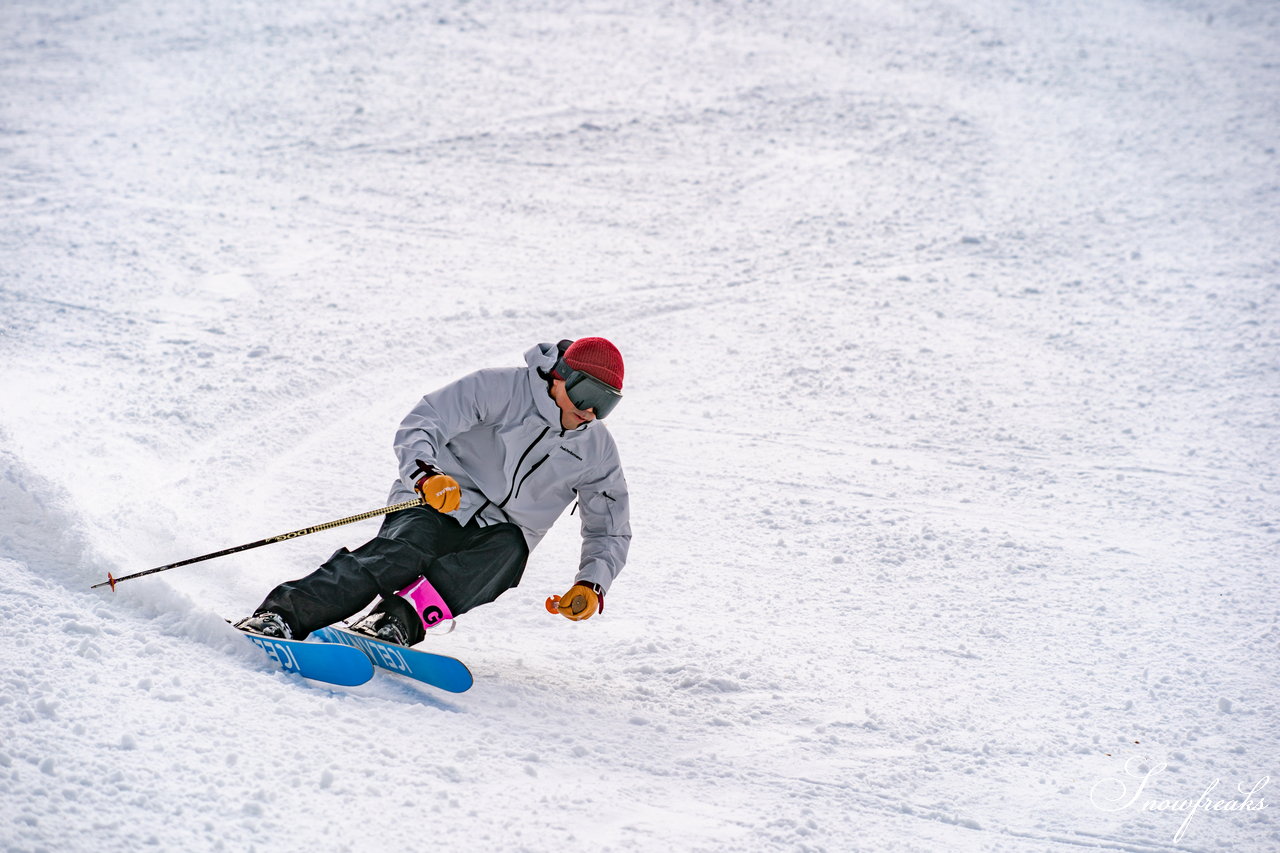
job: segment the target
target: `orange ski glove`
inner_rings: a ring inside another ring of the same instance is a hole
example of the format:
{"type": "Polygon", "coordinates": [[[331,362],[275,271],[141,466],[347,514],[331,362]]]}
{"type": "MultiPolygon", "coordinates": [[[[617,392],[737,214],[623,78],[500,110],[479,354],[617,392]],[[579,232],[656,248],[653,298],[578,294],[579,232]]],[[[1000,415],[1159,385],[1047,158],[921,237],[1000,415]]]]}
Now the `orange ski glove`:
{"type": "Polygon", "coordinates": [[[573,621],[581,621],[589,618],[599,612],[603,612],[604,593],[598,585],[579,582],[562,596],[552,596],[546,600],[546,608],[550,613],[562,615],[573,621]]]}
{"type": "Polygon", "coordinates": [[[459,485],[454,478],[441,472],[433,466],[418,461],[418,467],[423,476],[415,483],[415,488],[423,497],[427,505],[442,513],[449,513],[459,508],[461,498],[459,485]]]}

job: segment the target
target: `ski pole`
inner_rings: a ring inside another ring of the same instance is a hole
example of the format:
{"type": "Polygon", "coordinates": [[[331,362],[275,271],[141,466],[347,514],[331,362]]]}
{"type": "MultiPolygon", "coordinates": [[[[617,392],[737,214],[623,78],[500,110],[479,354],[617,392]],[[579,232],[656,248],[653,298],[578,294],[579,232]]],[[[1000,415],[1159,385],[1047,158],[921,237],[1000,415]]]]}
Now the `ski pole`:
{"type": "Polygon", "coordinates": [[[107,580],[93,585],[91,589],[109,585],[114,592],[117,583],[128,580],[207,560],[240,552],[262,546],[287,540],[405,509],[424,505],[424,498],[418,498],[413,500],[377,509],[283,534],[266,538],[253,542],[116,578],[109,571],[107,580]]]}

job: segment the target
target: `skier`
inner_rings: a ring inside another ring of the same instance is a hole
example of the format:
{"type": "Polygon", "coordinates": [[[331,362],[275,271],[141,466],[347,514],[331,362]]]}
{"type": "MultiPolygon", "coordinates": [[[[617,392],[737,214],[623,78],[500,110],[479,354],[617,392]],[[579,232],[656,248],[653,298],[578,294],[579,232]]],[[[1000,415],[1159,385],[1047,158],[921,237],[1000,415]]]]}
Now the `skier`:
{"type": "Polygon", "coordinates": [[[339,549],[311,575],[276,586],[251,616],[236,624],[242,630],[268,636],[303,640],[312,630],[352,617],[380,595],[382,600],[352,629],[409,647],[423,640],[427,628],[493,600],[520,581],[530,551],[576,498],[583,539],[579,569],[568,593],[548,599],[548,608],[578,622],[603,610],[604,594],[625,563],[630,541],[628,493],[616,445],[600,421],[620,402],[624,363],[617,347],[602,337],[537,344],[525,354],[526,367],[479,370],[426,395],[402,422],[394,440],[400,471],[388,501],[395,504],[421,496],[427,504],[387,514],[377,537],[355,550],[339,549]]]}

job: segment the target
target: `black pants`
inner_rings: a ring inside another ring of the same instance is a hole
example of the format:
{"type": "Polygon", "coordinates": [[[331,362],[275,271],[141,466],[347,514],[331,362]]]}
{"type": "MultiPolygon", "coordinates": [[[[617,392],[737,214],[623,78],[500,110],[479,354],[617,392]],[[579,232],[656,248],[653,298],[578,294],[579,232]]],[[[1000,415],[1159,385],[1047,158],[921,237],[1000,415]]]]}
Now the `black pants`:
{"type": "Polygon", "coordinates": [[[473,522],[464,527],[452,518],[427,507],[415,507],[387,515],[377,537],[353,551],[341,548],[312,574],[277,586],[254,612],[269,610],[282,614],[297,639],[305,638],[311,631],[355,615],[379,595],[384,597],[378,609],[401,609],[412,617],[406,621],[413,643],[422,639],[422,625],[409,604],[394,594],[424,575],[440,594],[454,616],[491,601],[519,583],[528,557],[528,547],[519,527],[508,522],[481,527],[473,522]]]}

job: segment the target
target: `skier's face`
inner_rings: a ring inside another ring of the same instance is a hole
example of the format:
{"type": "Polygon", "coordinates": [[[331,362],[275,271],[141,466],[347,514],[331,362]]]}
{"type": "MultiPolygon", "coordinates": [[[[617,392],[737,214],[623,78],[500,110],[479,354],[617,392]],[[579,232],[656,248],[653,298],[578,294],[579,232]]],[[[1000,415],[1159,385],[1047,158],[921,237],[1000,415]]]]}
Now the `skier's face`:
{"type": "Polygon", "coordinates": [[[562,428],[566,430],[575,429],[597,418],[593,409],[580,410],[573,403],[565,389],[565,380],[555,379],[551,387],[551,396],[562,413],[560,417],[562,428]]]}

